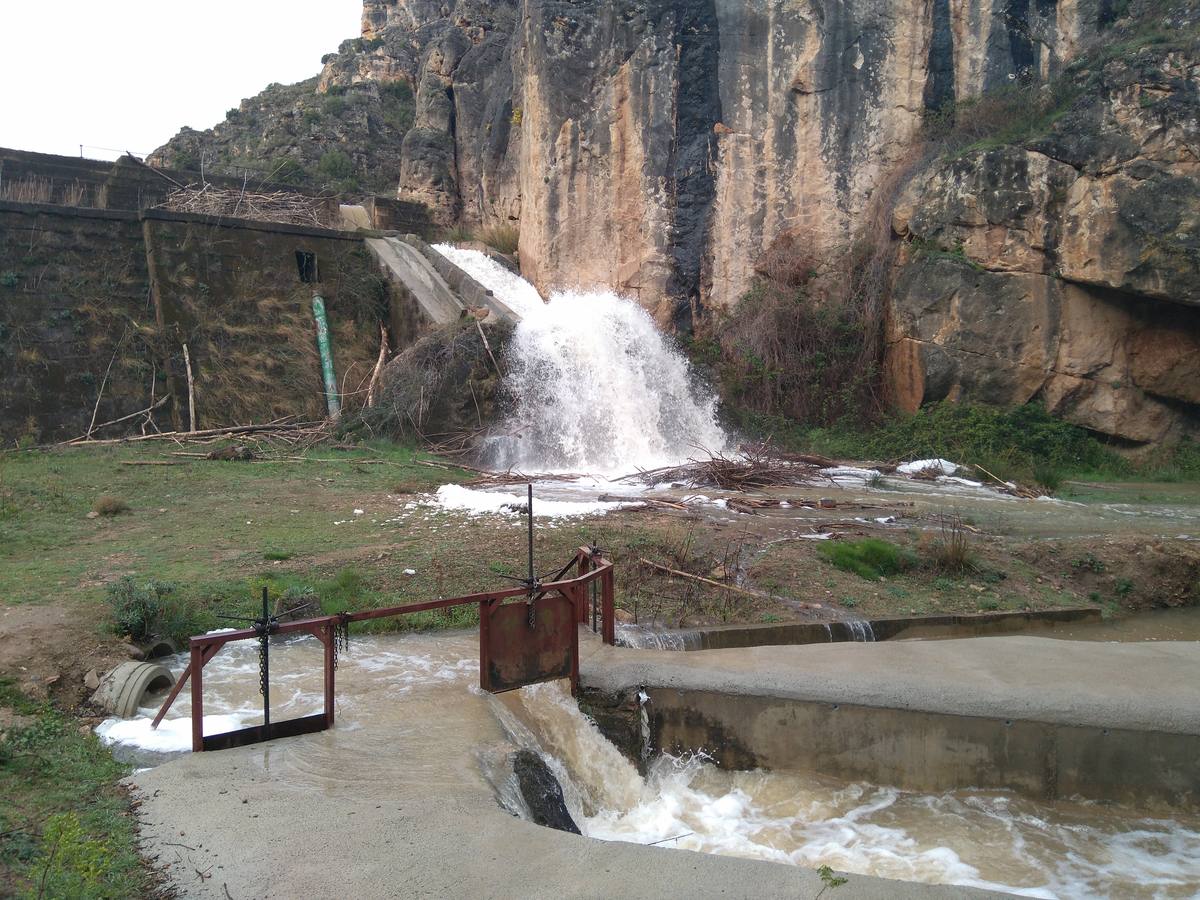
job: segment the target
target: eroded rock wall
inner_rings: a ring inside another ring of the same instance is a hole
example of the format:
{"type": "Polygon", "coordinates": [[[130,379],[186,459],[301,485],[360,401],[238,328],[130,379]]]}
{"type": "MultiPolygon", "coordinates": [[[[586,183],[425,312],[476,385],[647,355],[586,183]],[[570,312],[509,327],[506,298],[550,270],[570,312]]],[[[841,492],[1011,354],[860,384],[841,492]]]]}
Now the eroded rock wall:
{"type": "Polygon", "coordinates": [[[970,399],[1006,405],[1042,399],[1051,412],[1096,431],[1139,444],[1152,444],[1200,432],[1200,161],[1200,69],[1192,52],[1151,44],[1076,72],[1081,95],[1045,137],[1015,145],[972,151],[935,165],[910,185],[895,212],[893,230],[909,239],[894,290],[887,365],[895,402],[906,410],[937,399],[970,399]]]}
{"type": "Polygon", "coordinates": [[[749,285],[755,258],[780,235],[800,233],[820,247],[844,241],[890,171],[908,153],[925,109],[968,96],[1027,72],[1050,76],[1097,26],[1098,0],[799,0],[512,0],[497,3],[366,0],[363,52],[341,55],[327,66],[322,84],[346,84],[365,79],[409,79],[417,95],[416,122],[405,138],[399,180],[401,196],[431,204],[447,224],[519,223],[523,268],[542,288],[605,285],[637,296],[665,322],[687,329],[697,306],[733,305],[749,285]]]}

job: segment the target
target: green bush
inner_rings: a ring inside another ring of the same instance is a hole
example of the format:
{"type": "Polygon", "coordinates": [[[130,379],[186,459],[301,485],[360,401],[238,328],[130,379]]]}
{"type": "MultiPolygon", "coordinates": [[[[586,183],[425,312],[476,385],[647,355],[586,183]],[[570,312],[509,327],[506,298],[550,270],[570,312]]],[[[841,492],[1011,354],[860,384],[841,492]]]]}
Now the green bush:
{"type": "Polygon", "coordinates": [[[346,153],[336,149],[332,149],[325,152],[321,157],[318,164],[318,172],[329,180],[340,181],[352,178],[354,173],[354,162],[346,153]]]}
{"type": "MultiPolygon", "coordinates": [[[[869,432],[850,425],[804,430],[778,420],[760,420],[751,430],[775,434],[784,443],[813,452],[840,458],[900,460],[940,457],[971,465],[981,465],[997,477],[1037,483],[1052,491],[1066,478],[1080,475],[1122,477],[1135,473],[1132,465],[1085,430],[1050,416],[1039,403],[1009,409],[945,401],[925,406],[911,416],[891,418],[869,432]]],[[[1187,448],[1175,456],[1183,461],[1177,472],[1191,471],[1187,448]]]]}
{"type": "Polygon", "coordinates": [[[916,559],[911,552],[881,539],[869,538],[856,541],[830,541],[819,545],[820,551],[839,569],[856,574],[867,580],[876,581],[883,577],[900,573],[914,567],[916,559]]]}
{"type": "Polygon", "coordinates": [[[307,180],[308,174],[300,163],[291,157],[281,156],[271,161],[268,171],[267,180],[290,185],[298,185],[307,180]]]}
{"type": "Polygon", "coordinates": [[[217,623],[215,617],[196,599],[183,596],[174,583],[151,580],[139,585],[132,577],[126,576],[108,586],[106,595],[111,617],[111,630],[118,635],[127,636],[137,644],[158,637],[167,638],[181,644],[192,636],[207,631],[217,623]]]}
{"type": "Polygon", "coordinates": [[[323,104],[323,109],[326,114],[333,117],[339,117],[346,109],[348,104],[345,98],[339,95],[327,96],[323,104]]]}
{"type": "Polygon", "coordinates": [[[136,642],[145,641],[157,633],[167,604],[175,589],[174,584],[152,581],[139,586],[132,577],[126,576],[107,587],[107,602],[111,608],[113,621],[112,630],[119,635],[126,635],[136,642]]]}
{"type": "Polygon", "coordinates": [[[0,275],[0,286],[11,289],[17,287],[20,283],[20,276],[14,272],[5,272],[0,275]]]}

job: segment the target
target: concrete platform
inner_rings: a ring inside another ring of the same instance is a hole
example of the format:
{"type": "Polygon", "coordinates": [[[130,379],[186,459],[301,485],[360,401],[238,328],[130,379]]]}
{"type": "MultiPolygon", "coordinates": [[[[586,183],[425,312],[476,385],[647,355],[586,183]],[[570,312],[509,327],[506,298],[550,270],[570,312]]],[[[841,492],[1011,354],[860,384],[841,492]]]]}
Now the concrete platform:
{"type": "MultiPolygon", "coordinates": [[[[165,866],[182,897],[229,898],[556,898],[692,897],[697,898],[817,898],[825,887],[816,872],[791,866],[633,844],[604,842],[541,828],[505,813],[481,771],[480,756],[507,741],[489,705],[497,700],[463,688],[435,688],[396,695],[377,679],[356,676],[351,668],[339,682],[339,697],[351,711],[373,702],[379,712],[359,727],[350,713],[334,731],[227,751],[190,755],[132,777],[142,804],[139,812],[147,853],[165,866]]],[[[997,897],[1001,895],[967,888],[918,885],[853,875],[835,892],[838,900],[887,900],[997,897]]]]}
{"type": "MultiPolygon", "coordinates": [[[[604,710],[627,710],[636,691],[647,691],[653,747],[677,752],[704,749],[727,767],[811,771],[926,791],[964,787],[1007,788],[1039,798],[1074,797],[1193,807],[1200,798],[1200,643],[1084,643],[1033,637],[998,637],[958,640],[762,647],[692,652],[638,651],[587,644],[581,680],[606,729],[620,729],[620,715],[604,716],[604,710]]],[[[614,733],[619,744],[631,738],[614,733]]]]}

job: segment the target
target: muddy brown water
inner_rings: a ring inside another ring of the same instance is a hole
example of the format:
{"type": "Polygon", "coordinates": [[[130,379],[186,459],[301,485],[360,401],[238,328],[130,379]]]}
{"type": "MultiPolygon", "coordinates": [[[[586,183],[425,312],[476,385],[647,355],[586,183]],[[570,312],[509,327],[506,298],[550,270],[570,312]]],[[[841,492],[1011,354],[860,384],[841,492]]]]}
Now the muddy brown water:
{"type": "MultiPolygon", "coordinates": [[[[477,639],[473,633],[356,637],[338,672],[338,721],[335,734],[262,745],[268,764],[285,769],[293,790],[320,792],[334,779],[351,779],[365,790],[391,779],[417,780],[452,794],[462,782],[443,771],[413,771],[404,747],[436,747],[465,741],[477,748],[472,758],[494,785],[499,802],[520,813],[520,804],[502,762],[516,746],[532,747],[544,755],[561,779],[570,810],[587,836],[665,846],[915,881],[994,887],[1039,897],[1195,897],[1200,889],[1200,815],[1154,818],[1137,810],[1083,802],[1036,803],[1004,792],[964,790],[925,795],[879,785],[773,773],[721,771],[701,759],[658,758],[645,778],[582,715],[562,684],[539,685],[497,698],[478,691],[477,639]]],[[[206,668],[206,730],[212,732],[262,721],[255,647],[245,642],[225,650],[206,668]]],[[[320,646],[310,638],[278,642],[272,649],[272,719],[304,715],[320,709],[320,646]]],[[[147,708],[140,719],[103,725],[100,734],[128,752],[170,754],[185,751],[190,740],[187,697],[183,697],[160,733],[150,733],[147,708]]],[[[170,664],[180,672],[186,661],[178,656],[170,664]]]]}

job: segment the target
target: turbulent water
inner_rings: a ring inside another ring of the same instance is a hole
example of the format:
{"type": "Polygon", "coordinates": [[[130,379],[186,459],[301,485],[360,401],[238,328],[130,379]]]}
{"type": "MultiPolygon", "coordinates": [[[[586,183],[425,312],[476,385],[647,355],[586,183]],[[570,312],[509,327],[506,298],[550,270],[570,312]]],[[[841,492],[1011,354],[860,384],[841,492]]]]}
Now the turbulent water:
{"type": "MultiPolygon", "coordinates": [[[[540,751],[561,779],[569,808],[589,837],[666,846],[922,882],[986,886],[1037,897],[1192,898],[1200,891],[1200,818],[1157,819],[1118,807],[1083,803],[1038,803],[1000,792],[917,793],[815,777],[719,770],[700,759],[655,758],[645,779],[580,711],[561,684],[539,685],[496,698],[478,691],[477,645],[474,634],[441,634],[433,636],[355,638],[339,669],[337,734],[352,733],[350,741],[302,743],[287,755],[298,779],[331,777],[329,771],[371,772],[383,783],[400,776],[389,767],[399,741],[453,742],[457,736],[446,730],[477,717],[500,722],[513,744],[540,751]],[[456,725],[446,725],[448,708],[454,708],[456,725]]],[[[259,722],[256,651],[249,641],[225,649],[205,670],[207,732],[259,722]]],[[[308,638],[276,643],[272,651],[273,715],[279,719],[318,711],[321,705],[320,644],[308,638]]],[[[151,737],[148,709],[139,720],[107,723],[99,731],[106,741],[183,752],[190,744],[186,690],[162,734],[151,737]]],[[[510,782],[494,783],[501,800],[518,812],[521,804],[510,782]]],[[[176,671],[183,671],[184,657],[170,661],[176,671]]]]}
{"type": "Polygon", "coordinates": [[[506,382],[516,409],[488,443],[489,463],[496,467],[542,472],[581,472],[616,475],[681,462],[699,451],[723,449],[728,439],[716,421],[717,397],[698,383],[685,360],[639,304],[608,291],[566,291],[552,294],[545,303],[533,286],[480,252],[439,245],[436,249],[479,281],[522,317],[508,350],[506,382]]]}

